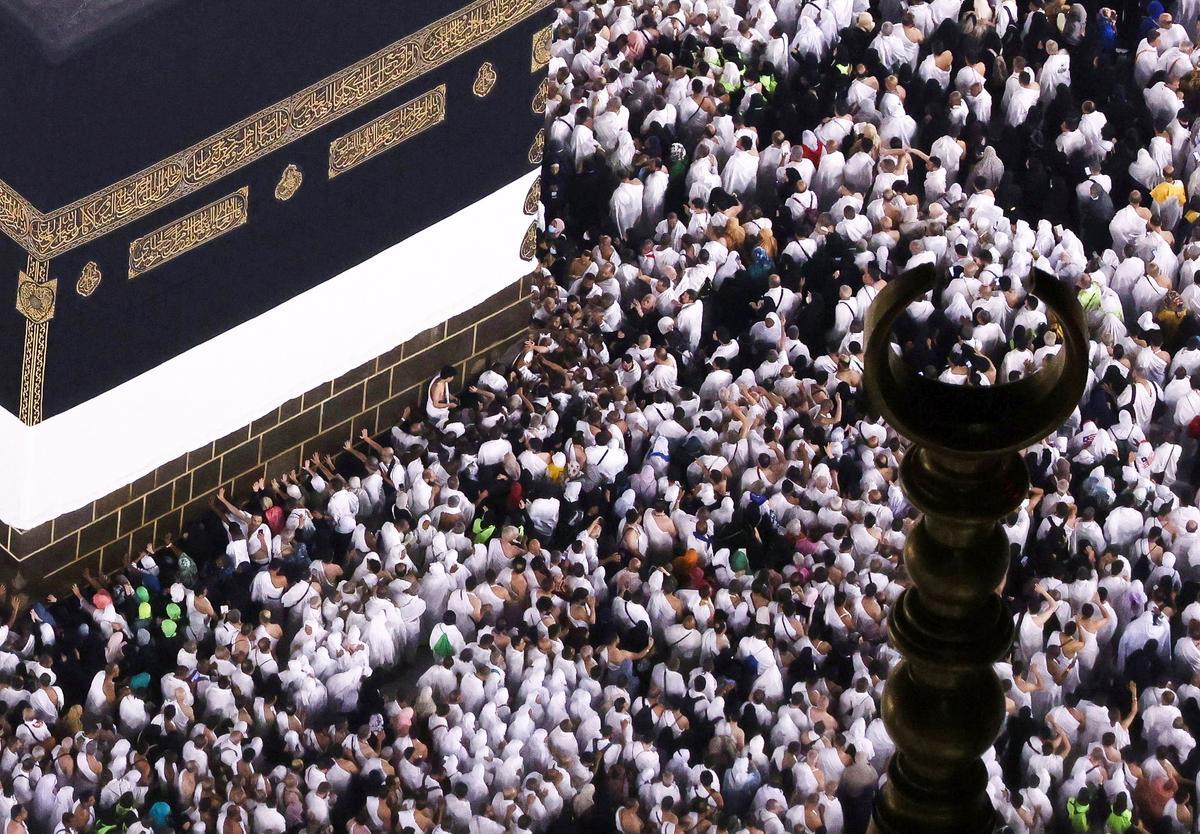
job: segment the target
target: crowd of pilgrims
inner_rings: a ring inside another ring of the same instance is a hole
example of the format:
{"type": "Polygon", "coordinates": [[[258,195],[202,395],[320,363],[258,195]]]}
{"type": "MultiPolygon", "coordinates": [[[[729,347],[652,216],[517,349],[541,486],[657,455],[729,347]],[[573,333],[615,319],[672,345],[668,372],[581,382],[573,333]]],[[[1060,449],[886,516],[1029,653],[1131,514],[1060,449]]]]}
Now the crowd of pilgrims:
{"type": "Polygon", "coordinates": [[[446,369],[392,426],[234,496],[224,490],[172,540],[147,543],[117,570],[38,601],[0,592],[0,834],[192,832],[196,834],[526,834],[565,831],[635,834],[863,834],[893,744],[880,717],[880,692],[898,658],[887,642],[887,614],[908,584],[902,550],[916,516],[896,480],[906,443],[866,412],[861,390],[864,313],[890,278],[919,263],[936,267],[938,286],[909,309],[894,337],[907,362],[949,385],[997,385],[1034,373],[1061,347],[1042,303],[1022,289],[1033,267],[1046,270],[1076,290],[1092,335],[1087,393],[1065,426],[1024,454],[1032,485],[1025,505],[1003,521],[1013,560],[1002,590],[1018,632],[1010,657],[998,665],[1009,718],[987,761],[990,795],[1009,832],[1193,832],[1200,751],[1200,511],[1195,504],[1200,416],[1200,210],[1192,48],[1200,2],[1121,6],[979,0],[559,0],[549,76],[540,257],[530,331],[514,358],[467,380],[446,369]]]}

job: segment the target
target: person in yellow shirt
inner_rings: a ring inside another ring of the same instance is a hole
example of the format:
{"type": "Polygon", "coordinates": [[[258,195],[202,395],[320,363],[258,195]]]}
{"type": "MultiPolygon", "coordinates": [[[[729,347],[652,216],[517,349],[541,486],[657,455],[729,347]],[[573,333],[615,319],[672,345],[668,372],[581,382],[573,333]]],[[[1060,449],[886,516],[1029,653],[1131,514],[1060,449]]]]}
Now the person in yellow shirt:
{"type": "Polygon", "coordinates": [[[1081,834],[1087,834],[1090,827],[1088,817],[1090,809],[1090,794],[1086,788],[1081,788],[1077,796],[1069,798],[1067,802],[1067,816],[1072,831],[1081,834]]]}
{"type": "Polygon", "coordinates": [[[1183,183],[1174,177],[1174,168],[1168,164],[1163,171],[1164,179],[1149,192],[1153,202],[1155,212],[1158,216],[1162,228],[1169,231],[1173,230],[1182,217],[1184,207],[1187,201],[1187,196],[1183,183]]]}
{"type": "Polygon", "coordinates": [[[1127,794],[1121,793],[1113,801],[1110,813],[1106,821],[1106,831],[1112,834],[1125,834],[1133,825],[1132,811],[1129,806],[1129,800],[1127,794]]]}
{"type": "Polygon", "coordinates": [[[1189,314],[1188,310],[1180,294],[1174,290],[1168,290],[1154,316],[1154,320],[1162,330],[1164,347],[1169,351],[1177,350],[1179,344],[1179,335],[1181,326],[1189,314]]]}

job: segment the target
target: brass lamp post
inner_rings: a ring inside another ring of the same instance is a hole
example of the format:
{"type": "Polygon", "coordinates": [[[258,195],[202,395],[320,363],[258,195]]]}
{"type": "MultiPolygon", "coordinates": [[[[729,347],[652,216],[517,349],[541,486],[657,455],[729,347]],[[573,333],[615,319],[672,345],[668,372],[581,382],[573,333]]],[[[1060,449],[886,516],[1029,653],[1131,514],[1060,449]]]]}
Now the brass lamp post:
{"type": "Polygon", "coordinates": [[[1027,288],[1046,303],[1062,333],[1062,348],[1044,369],[1015,383],[985,387],[950,386],[916,374],[891,347],[892,326],[908,305],[933,286],[936,272],[926,264],[898,277],[873,301],[866,323],[867,344],[864,380],[871,407],[913,443],[901,465],[901,484],[910,502],[924,514],[907,541],[904,560],[913,586],[902,594],[889,617],[890,642],[904,657],[889,677],[883,697],[883,719],[897,749],[887,768],[887,783],[877,796],[871,834],[970,834],[994,831],[999,821],[986,794],[987,774],[980,757],[997,738],[1004,714],[1003,694],[991,665],[1006,654],[1013,639],[1013,620],[996,591],[1006,574],[1009,546],[998,521],[1026,500],[1029,479],[1019,451],[1043,439],[1069,416],[1084,392],[1089,344],[1082,309],[1068,287],[1047,273],[1035,271],[1027,288]]]}

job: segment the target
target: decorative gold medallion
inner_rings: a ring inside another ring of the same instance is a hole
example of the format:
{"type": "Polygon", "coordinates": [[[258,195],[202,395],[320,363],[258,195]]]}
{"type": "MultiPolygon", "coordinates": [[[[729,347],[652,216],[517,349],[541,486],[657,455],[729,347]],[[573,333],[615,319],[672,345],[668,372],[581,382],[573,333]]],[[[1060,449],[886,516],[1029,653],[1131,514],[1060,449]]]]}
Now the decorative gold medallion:
{"type": "Polygon", "coordinates": [[[543,160],[545,136],[544,129],[538,131],[530,148],[528,154],[528,161],[532,164],[540,164],[543,160]]]}
{"type": "Polygon", "coordinates": [[[239,190],[199,209],[147,235],[132,241],[129,250],[129,279],[135,278],[185,253],[245,224],[248,220],[248,185],[239,190]]]}
{"type": "Polygon", "coordinates": [[[290,200],[299,190],[303,182],[303,173],[297,165],[289,164],[282,173],[274,191],[276,199],[282,202],[290,200]]]}
{"type": "Polygon", "coordinates": [[[480,98],[486,97],[495,87],[498,77],[495,67],[489,62],[485,61],[478,69],[472,88],[474,95],[480,98]]]}
{"type": "Polygon", "coordinates": [[[52,319],[55,313],[55,304],[57,280],[48,280],[40,282],[22,270],[19,275],[16,309],[32,324],[42,324],[52,319]]]}
{"type": "Polygon", "coordinates": [[[539,114],[545,113],[547,105],[547,100],[550,81],[548,77],[544,77],[538,87],[531,102],[531,107],[534,113],[539,114]]]}
{"type": "Polygon", "coordinates": [[[534,33],[532,41],[531,72],[535,72],[547,66],[551,59],[552,26],[547,26],[534,33]]]}
{"type": "Polygon", "coordinates": [[[531,260],[536,257],[537,249],[538,226],[535,220],[528,228],[523,238],[519,253],[522,260],[531,260]]]}
{"type": "Polygon", "coordinates": [[[529,189],[526,196],[523,208],[524,215],[536,215],[541,197],[541,185],[540,176],[534,180],[529,189]]]}
{"type": "Polygon", "coordinates": [[[446,86],[443,84],[392,110],[332,142],[329,149],[329,178],[334,178],[444,121],[446,117],[446,86]]]}
{"type": "Polygon", "coordinates": [[[102,278],[102,274],[100,269],[94,261],[89,261],[83,268],[78,279],[75,287],[78,294],[83,297],[88,297],[97,289],[101,282],[102,278]]]}

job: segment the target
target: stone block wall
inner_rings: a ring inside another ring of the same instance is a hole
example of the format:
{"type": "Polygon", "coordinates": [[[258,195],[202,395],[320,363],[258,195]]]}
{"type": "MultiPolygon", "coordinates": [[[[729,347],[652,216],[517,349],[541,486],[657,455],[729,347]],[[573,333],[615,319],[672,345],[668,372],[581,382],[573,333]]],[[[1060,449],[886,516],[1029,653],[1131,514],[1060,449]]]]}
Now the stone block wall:
{"type": "Polygon", "coordinates": [[[245,496],[256,478],[270,478],[299,467],[301,461],[315,452],[333,453],[365,427],[375,435],[394,424],[406,405],[419,403],[425,385],[439,367],[457,366],[462,380],[478,373],[512,347],[526,334],[531,312],[532,277],[527,275],[466,312],[435,325],[380,356],[281,405],[253,422],[181,456],[111,493],[30,530],[19,530],[0,523],[0,577],[28,590],[61,591],[87,568],[107,571],[119,566],[127,555],[182,530],[185,521],[204,508],[221,484],[231,488],[234,496],[245,496]]]}

